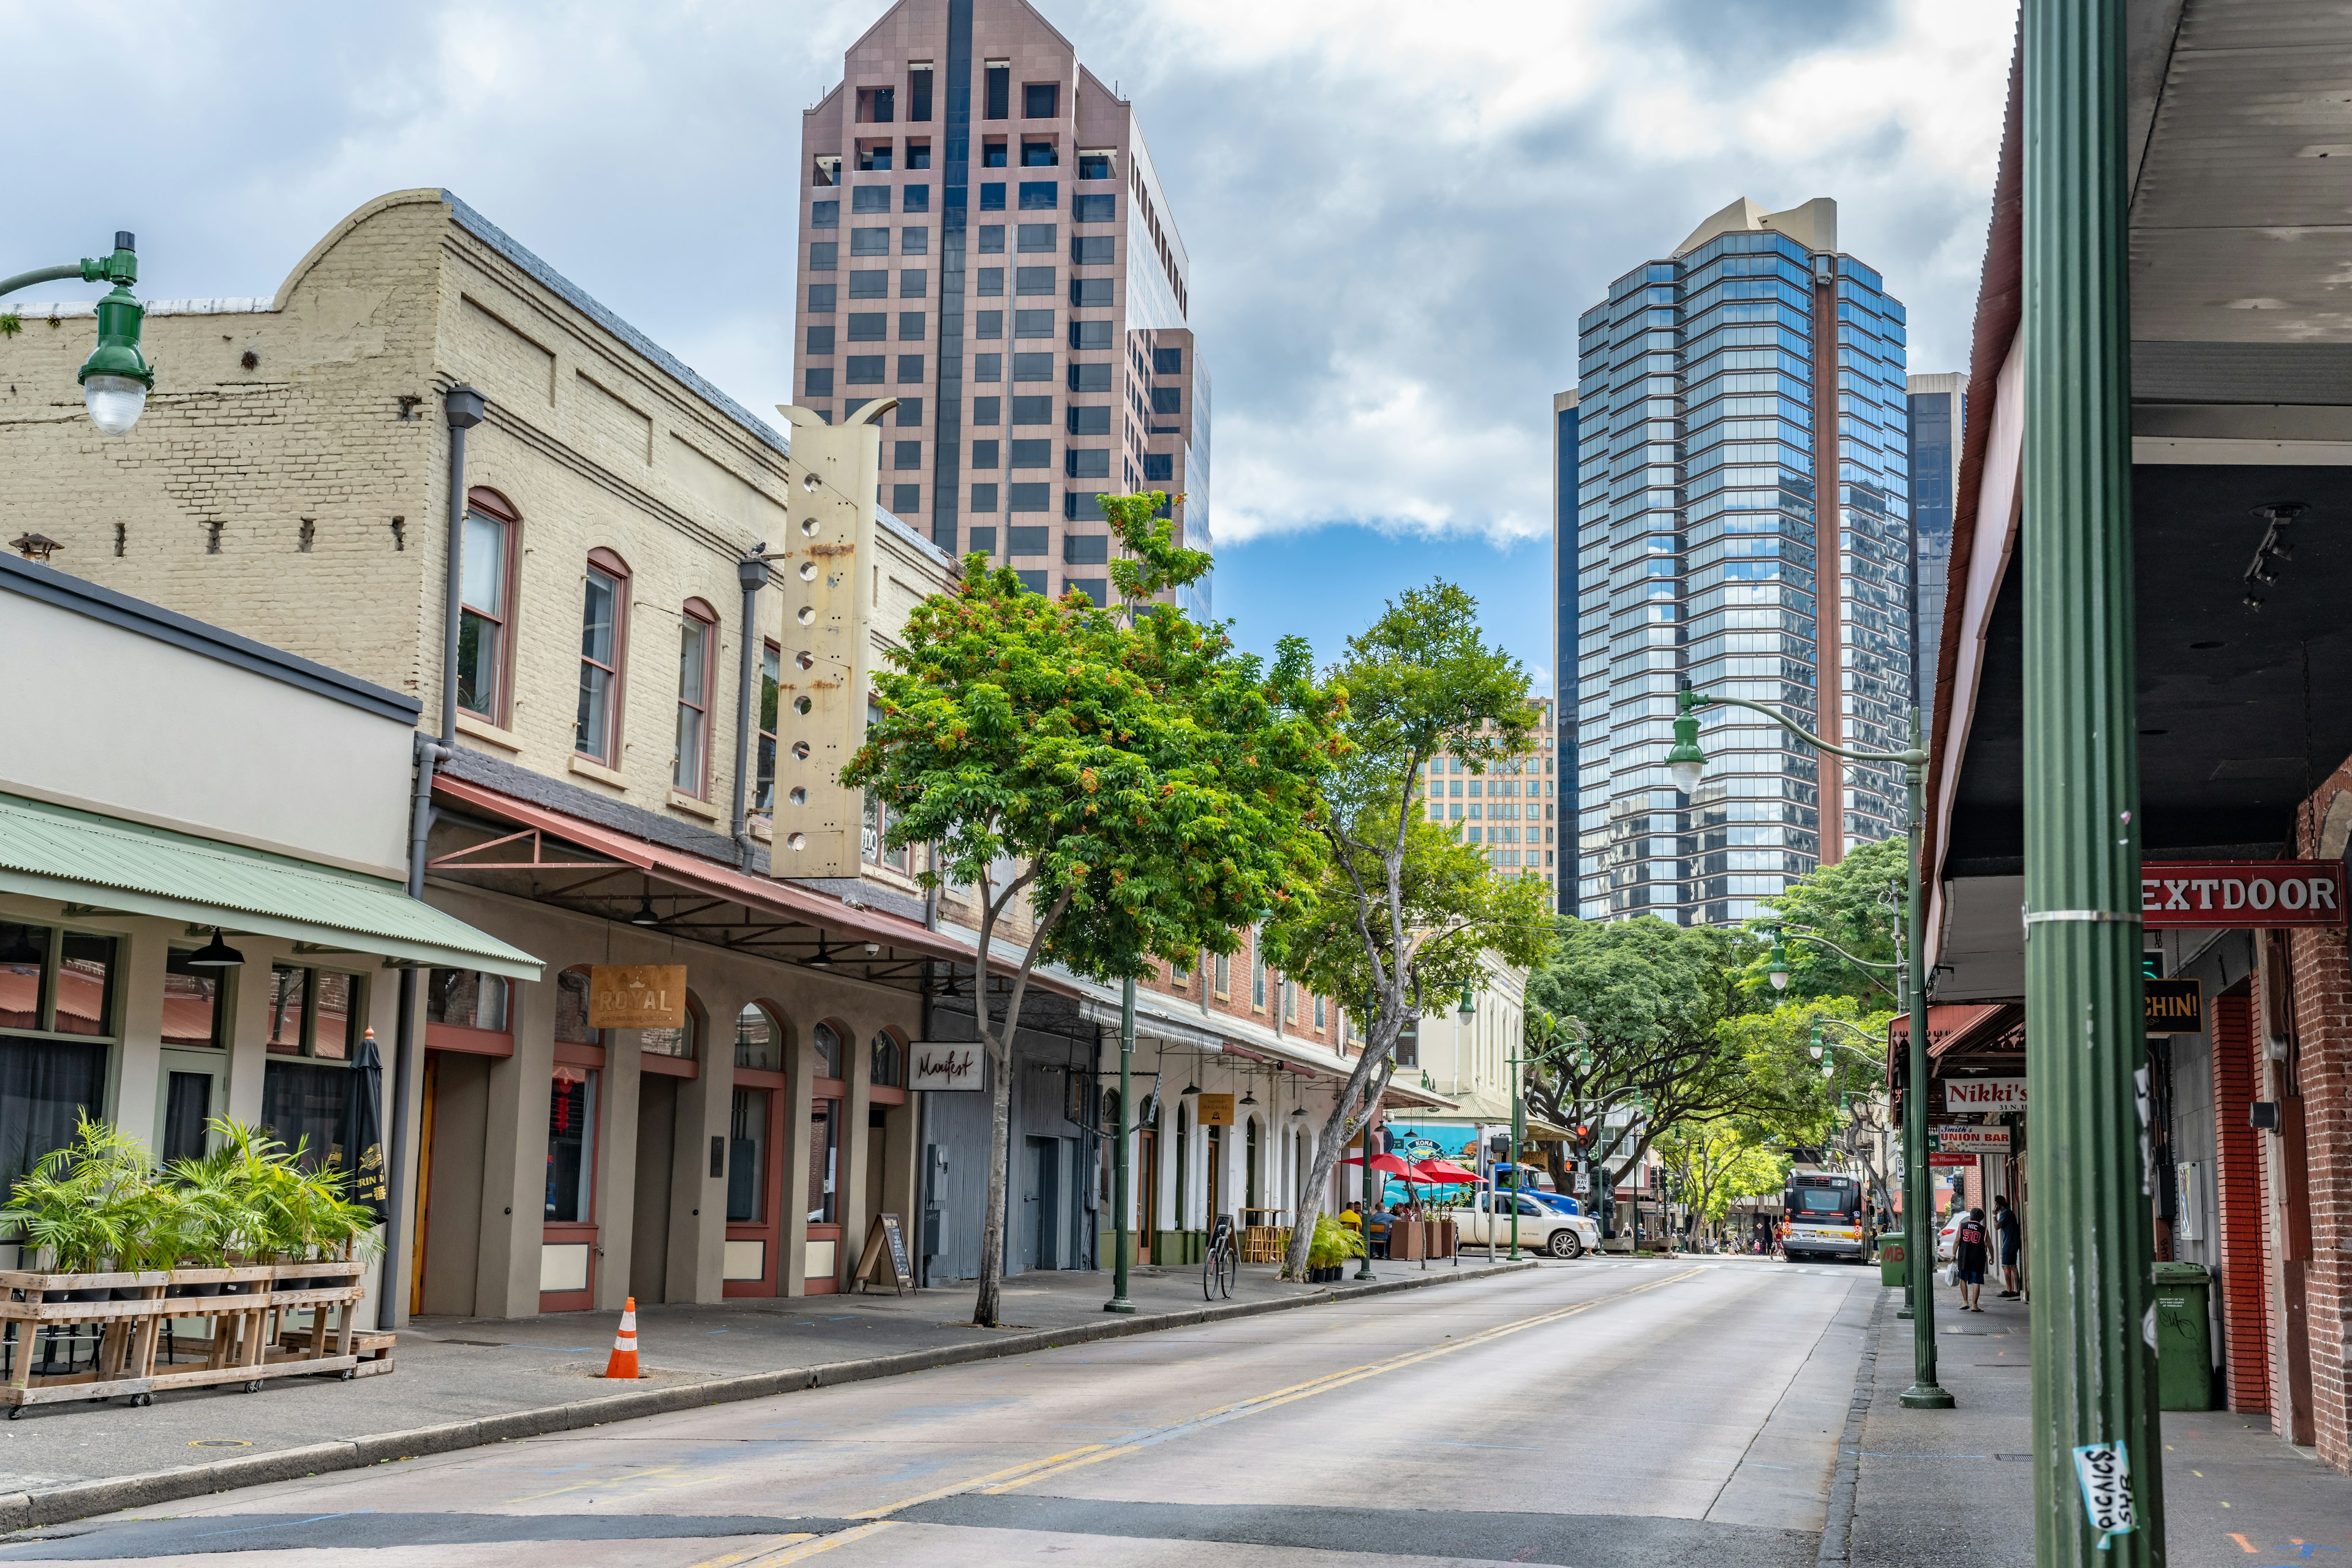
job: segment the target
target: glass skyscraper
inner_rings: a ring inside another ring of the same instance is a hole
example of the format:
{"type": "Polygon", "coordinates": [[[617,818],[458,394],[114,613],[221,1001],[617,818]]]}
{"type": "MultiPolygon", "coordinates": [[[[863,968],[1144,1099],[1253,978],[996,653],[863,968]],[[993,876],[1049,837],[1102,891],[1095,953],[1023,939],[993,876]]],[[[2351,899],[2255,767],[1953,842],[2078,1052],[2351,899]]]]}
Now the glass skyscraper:
{"type": "Polygon", "coordinates": [[[1697,793],[1685,798],[1670,785],[1664,765],[1676,693],[1684,684],[1775,705],[1826,740],[1860,750],[1899,750],[1907,741],[1911,673],[1909,469],[1905,311],[1872,268],[1837,250],[1835,203],[1822,198],[1779,214],[1741,200],[1706,221],[1669,257],[1627,271],[1580,321],[1573,499],[1560,503],[1560,527],[1573,529],[1575,609],[1560,614],[1561,666],[1575,672],[1560,710],[1573,716],[1579,869],[1576,912],[1596,920],[1650,913],[1687,925],[1748,919],[1800,875],[1902,828],[1902,783],[1895,768],[1835,764],[1757,715],[1720,707],[1703,713],[1702,740],[1712,763],[1697,793]]]}
{"type": "Polygon", "coordinates": [[[1953,373],[1912,374],[1907,381],[1910,424],[1910,476],[1914,531],[1914,617],[1916,640],[1917,704],[1924,716],[1932,710],[1957,499],[1958,458],[1965,423],[1967,376],[1953,373]]]}

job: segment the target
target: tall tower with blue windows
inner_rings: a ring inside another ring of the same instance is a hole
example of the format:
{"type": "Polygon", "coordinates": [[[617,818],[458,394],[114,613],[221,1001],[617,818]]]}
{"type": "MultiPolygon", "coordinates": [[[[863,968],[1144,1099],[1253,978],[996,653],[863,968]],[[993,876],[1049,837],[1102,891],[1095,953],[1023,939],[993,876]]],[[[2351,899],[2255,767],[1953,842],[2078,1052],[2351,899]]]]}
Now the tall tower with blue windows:
{"type": "Polygon", "coordinates": [[[1696,794],[1675,791],[1664,769],[1676,690],[1685,684],[1772,704],[1832,742],[1869,751],[1906,744],[1912,672],[1910,494],[1904,310],[1872,268],[1837,249],[1835,202],[1823,197],[1777,214],[1741,199],[1702,223],[1668,258],[1633,268],[1580,318],[1571,491],[1562,484],[1559,591],[1576,597],[1559,609],[1563,726],[1572,713],[1579,860],[1575,911],[1591,920],[1652,914],[1685,925],[1748,919],[1801,875],[1905,827],[1899,773],[1823,758],[1759,716],[1720,707],[1705,712],[1701,737],[1712,764],[1696,794]]]}

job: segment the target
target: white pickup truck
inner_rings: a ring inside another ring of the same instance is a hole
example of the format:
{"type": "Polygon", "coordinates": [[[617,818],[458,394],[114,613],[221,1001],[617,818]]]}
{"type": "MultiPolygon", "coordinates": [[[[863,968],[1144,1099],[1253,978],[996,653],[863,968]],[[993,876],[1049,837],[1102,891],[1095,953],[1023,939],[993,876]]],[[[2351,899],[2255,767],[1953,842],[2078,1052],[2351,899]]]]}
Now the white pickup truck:
{"type": "Polygon", "coordinates": [[[1601,1247],[1598,1222],[1588,1216],[1566,1215],[1528,1194],[1480,1190],[1466,1207],[1452,1212],[1459,1226],[1459,1244],[1507,1246],[1513,1237],[1512,1208],[1516,1201],[1517,1246],[1543,1252],[1559,1258],[1572,1259],[1601,1247]]]}

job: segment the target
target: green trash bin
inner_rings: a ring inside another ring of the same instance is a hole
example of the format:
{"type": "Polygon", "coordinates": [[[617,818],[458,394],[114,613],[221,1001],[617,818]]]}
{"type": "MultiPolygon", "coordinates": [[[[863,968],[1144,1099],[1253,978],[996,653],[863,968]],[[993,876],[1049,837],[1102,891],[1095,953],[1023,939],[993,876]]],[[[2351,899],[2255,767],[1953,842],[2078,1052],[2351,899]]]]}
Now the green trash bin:
{"type": "Polygon", "coordinates": [[[2154,1266],[2159,1406],[2163,1410],[2200,1411],[2212,1408],[2212,1375],[2210,1321],[2210,1277],[2201,1265],[2161,1261],[2154,1266]]]}
{"type": "Polygon", "coordinates": [[[1906,1271],[1905,1242],[1890,1236],[1881,1237],[1878,1243],[1878,1252],[1883,1288],[1902,1288],[1906,1283],[1906,1271]]]}

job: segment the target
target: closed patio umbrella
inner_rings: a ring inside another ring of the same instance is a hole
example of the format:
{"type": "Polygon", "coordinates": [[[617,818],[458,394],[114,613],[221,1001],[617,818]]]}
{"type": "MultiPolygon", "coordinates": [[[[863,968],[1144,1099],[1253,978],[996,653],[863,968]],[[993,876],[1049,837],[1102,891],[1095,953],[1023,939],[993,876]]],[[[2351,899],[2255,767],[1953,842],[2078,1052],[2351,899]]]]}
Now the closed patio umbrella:
{"type": "Polygon", "coordinates": [[[352,1202],[369,1208],[382,1223],[388,1210],[388,1175],[380,1114],[383,1072],[373,1028],[364,1033],[355,1055],[350,1097],[346,1106],[341,1134],[344,1173],[349,1183],[344,1194],[352,1202]]]}

